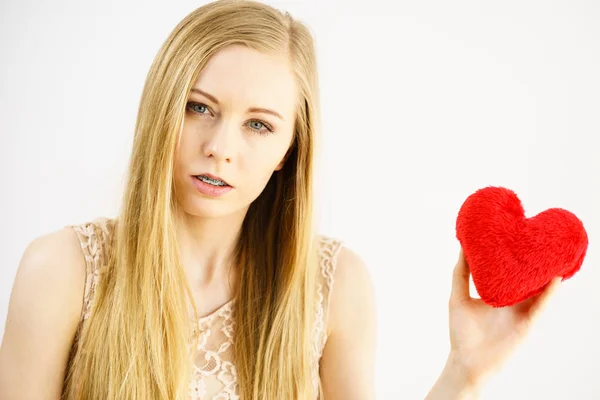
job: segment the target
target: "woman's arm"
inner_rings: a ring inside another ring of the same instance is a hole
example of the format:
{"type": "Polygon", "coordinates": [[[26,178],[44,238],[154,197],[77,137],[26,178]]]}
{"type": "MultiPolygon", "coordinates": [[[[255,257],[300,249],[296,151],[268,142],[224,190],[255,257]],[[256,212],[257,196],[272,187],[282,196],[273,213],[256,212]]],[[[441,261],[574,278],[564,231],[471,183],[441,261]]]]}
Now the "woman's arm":
{"type": "Polygon", "coordinates": [[[468,376],[467,372],[460,364],[454,355],[451,354],[448,358],[445,367],[437,381],[427,396],[425,400],[474,400],[478,398],[478,389],[477,382],[468,376]]]}
{"type": "Polygon", "coordinates": [[[21,259],[14,282],[10,298],[5,329],[0,350],[0,399],[7,400],[60,399],[66,364],[82,308],[85,279],[85,262],[75,232],[66,228],[36,239],[30,243],[21,259]]]}
{"type": "Polygon", "coordinates": [[[321,362],[321,378],[325,400],[366,400],[375,399],[374,380],[374,368],[376,340],[376,313],[373,287],[367,268],[358,256],[346,248],[342,248],[338,257],[336,270],[334,276],[334,283],[329,309],[328,328],[330,332],[324,350],[321,362]]]}

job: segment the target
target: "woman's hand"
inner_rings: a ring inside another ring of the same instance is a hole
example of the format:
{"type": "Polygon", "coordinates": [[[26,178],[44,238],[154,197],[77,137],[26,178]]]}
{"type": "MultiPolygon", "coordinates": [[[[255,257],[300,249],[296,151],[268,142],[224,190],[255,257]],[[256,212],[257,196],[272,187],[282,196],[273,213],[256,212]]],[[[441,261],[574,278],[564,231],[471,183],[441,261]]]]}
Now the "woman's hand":
{"type": "Polygon", "coordinates": [[[469,291],[469,281],[470,271],[461,248],[458,261],[454,269],[452,291],[449,303],[449,313],[451,349],[447,364],[440,378],[427,398],[462,399],[468,397],[488,376],[496,371],[524,338],[559,285],[561,278],[556,278],[539,294],[519,304],[500,308],[495,308],[486,304],[480,299],[471,298],[469,291]]]}
{"type": "Polygon", "coordinates": [[[458,261],[454,271],[452,292],[449,304],[449,310],[451,353],[452,359],[462,367],[470,380],[477,382],[481,380],[498,369],[519,343],[523,340],[551,296],[559,286],[562,278],[556,278],[539,294],[525,301],[515,305],[499,308],[491,307],[479,299],[470,298],[469,287],[469,281],[470,271],[461,248],[458,261]]]}

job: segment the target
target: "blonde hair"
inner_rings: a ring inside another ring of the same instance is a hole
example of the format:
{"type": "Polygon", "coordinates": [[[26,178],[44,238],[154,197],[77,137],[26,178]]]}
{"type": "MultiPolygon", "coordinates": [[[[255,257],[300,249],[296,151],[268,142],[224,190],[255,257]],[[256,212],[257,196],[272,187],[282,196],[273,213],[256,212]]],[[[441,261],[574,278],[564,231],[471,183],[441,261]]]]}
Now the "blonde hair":
{"type": "Polygon", "coordinates": [[[244,221],[236,253],[239,276],[236,292],[234,355],[241,399],[315,399],[312,364],[317,265],[313,227],[312,174],[318,116],[318,82],[313,39],[308,29],[288,14],[254,1],[225,0],[208,4],[193,11],[178,24],[163,45],[151,66],[143,91],[138,113],[128,180],[105,271],[96,288],[93,313],[82,329],[79,343],[66,377],[63,399],[186,399],[195,345],[189,345],[191,308],[197,318],[197,311],[179,258],[174,221],[176,202],[173,195],[174,154],[181,129],[188,94],[198,75],[213,54],[228,45],[241,44],[262,52],[287,55],[299,89],[294,137],[287,161],[281,171],[274,173],[263,192],[251,205],[244,221]]]}

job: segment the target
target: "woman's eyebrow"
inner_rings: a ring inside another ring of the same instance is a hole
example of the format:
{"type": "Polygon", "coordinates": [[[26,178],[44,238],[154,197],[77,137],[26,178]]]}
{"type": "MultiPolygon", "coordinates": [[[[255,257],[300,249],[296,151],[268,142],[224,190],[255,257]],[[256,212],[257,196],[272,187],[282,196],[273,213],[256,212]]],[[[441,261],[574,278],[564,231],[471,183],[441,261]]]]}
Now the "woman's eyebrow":
{"type": "MultiPolygon", "coordinates": [[[[275,111],[269,109],[258,107],[251,107],[246,111],[248,112],[263,113],[270,114],[282,120],[284,120],[284,118],[280,114],[275,111]]],[[[216,104],[219,105],[219,103],[217,99],[212,95],[200,89],[196,88],[192,88],[191,91],[192,92],[202,95],[206,97],[216,104]]]]}

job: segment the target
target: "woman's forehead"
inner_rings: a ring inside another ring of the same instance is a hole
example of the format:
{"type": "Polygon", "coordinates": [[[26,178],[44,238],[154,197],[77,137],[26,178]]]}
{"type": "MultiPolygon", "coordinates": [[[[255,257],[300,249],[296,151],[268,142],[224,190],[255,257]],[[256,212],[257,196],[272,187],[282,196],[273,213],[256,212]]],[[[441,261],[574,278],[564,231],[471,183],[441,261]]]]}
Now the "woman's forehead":
{"type": "Polygon", "coordinates": [[[269,109],[277,112],[287,119],[293,115],[298,97],[298,92],[295,77],[291,68],[287,55],[272,55],[259,52],[242,45],[232,45],[220,50],[208,62],[204,69],[200,73],[193,87],[211,95],[222,107],[253,107],[269,109]]]}

